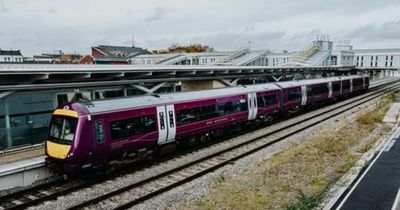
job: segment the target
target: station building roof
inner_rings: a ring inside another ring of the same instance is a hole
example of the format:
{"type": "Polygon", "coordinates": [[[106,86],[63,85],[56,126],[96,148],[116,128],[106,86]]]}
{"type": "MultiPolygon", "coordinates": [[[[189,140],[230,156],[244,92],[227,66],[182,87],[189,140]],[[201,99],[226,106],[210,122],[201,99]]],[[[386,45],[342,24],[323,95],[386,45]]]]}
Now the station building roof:
{"type": "Polygon", "coordinates": [[[19,51],[21,50],[1,50],[0,48],[0,55],[5,56],[22,56],[21,52],[19,51]]]}

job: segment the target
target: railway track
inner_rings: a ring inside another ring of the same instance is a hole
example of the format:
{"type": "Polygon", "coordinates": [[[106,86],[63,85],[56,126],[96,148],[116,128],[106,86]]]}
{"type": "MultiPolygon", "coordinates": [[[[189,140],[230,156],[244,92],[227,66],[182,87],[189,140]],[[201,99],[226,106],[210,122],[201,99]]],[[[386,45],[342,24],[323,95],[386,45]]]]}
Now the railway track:
{"type": "MultiPolygon", "coordinates": [[[[295,125],[298,127],[299,122],[295,122],[263,135],[233,146],[222,151],[217,152],[192,162],[140,181],[128,186],[113,191],[74,206],[69,209],[81,209],[100,202],[109,202],[113,197],[118,200],[118,196],[122,193],[129,193],[130,197],[134,199],[120,206],[114,204],[111,208],[121,209],[130,207],[187,182],[232,162],[255,152],[270,145],[301,131],[294,131],[280,137],[276,137],[276,140],[266,142],[260,141],[264,138],[273,136],[295,125]],[[246,146],[246,150],[242,149],[246,146]]],[[[25,191],[18,192],[8,196],[0,197],[0,209],[20,209],[39,204],[71,193],[111,179],[120,175],[116,174],[110,177],[87,181],[79,180],[72,183],[64,183],[61,181],[54,183],[49,183],[43,186],[39,186],[25,191]]],[[[360,104],[379,96],[399,86],[392,83],[371,88],[369,92],[363,95],[352,98],[342,102],[342,107],[347,106],[357,100],[360,104]]],[[[322,114],[325,114],[337,109],[337,106],[321,113],[317,113],[301,121],[305,122],[309,122],[322,114]]],[[[319,121],[309,124],[304,124],[303,130],[316,124],[323,121],[319,121]]],[[[137,166],[136,169],[140,171],[140,167],[144,168],[144,166],[137,166]]]]}
{"type": "Polygon", "coordinates": [[[320,123],[330,119],[372,100],[376,99],[385,94],[391,91],[400,89],[400,85],[395,85],[390,88],[382,90],[377,93],[351,103],[348,103],[334,110],[327,111],[323,113],[324,117],[319,118],[321,114],[320,115],[311,117],[300,123],[296,122],[277,130],[271,132],[251,139],[238,145],[233,146],[222,151],[204,157],[176,168],[125,187],[104,194],[95,198],[69,208],[70,209],[80,209],[90,207],[95,209],[99,208],[116,209],[124,209],[129,208],[140,203],[186,183],[222,167],[230,164],[235,161],[252,154],[287,138],[303,131],[320,123]]]}

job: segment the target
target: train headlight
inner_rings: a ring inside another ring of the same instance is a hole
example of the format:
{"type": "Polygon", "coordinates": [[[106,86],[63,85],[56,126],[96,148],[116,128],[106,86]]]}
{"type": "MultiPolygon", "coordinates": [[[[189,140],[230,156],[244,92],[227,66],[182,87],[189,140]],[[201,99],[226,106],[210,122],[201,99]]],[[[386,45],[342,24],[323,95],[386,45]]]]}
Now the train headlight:
{"type": "Polygon", "coordinates": [[[67,157],[68,158],[72,157],[74,154],[73,152],[72,152],[68,154],[67,157]]]}

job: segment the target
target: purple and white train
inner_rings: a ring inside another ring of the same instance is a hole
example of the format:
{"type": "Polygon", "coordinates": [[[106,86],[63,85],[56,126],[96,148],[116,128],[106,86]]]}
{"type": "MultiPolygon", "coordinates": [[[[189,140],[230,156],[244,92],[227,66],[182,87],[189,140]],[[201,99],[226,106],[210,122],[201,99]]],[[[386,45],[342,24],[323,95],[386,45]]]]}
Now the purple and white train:
{"type": "Polygon", "coordinates": [[[369,76],[356,76],[336,77],[332,78],[282,82],[244,86],[189,92],[166,94],[155,96],[144,96],[87,102],[71,102],[57,108],[53,113],[48,137],[46,141],[46,163],[51,170],[70,174],[75,174],[85,169],[102,168],[113,160],[129,156],[137,156],[147,151],[154,151],[165,145],[173,145],[189,139],[201,139],[212,133],[233,125],[240,125],[249,121],[265,118],[272,115],[284,113],[317,103],[326,102],[341,96],[348,96],[369,89],[369,76]]]}

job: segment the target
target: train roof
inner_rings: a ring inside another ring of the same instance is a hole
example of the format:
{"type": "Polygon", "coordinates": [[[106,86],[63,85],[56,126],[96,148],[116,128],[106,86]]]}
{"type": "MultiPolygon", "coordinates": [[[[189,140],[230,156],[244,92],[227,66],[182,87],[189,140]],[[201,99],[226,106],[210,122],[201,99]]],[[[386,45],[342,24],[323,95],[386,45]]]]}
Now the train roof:
{"type": "Polygon", "coordinates": [[[256,91],[271,90],[277,90],[281,87],[285,88],[293,86],[297,86],[310,84],[321,83],[334,80],[339,80],[344,78],[334,77],[336,78],[320,79],[315,79],[299,81],[294,81],[274,83],[260,84],[246,86],[242,86],[223,88],[208,90],[195,91],[174,93],[155,95],[139,96],[126,98],[122,98],[102,100],[93,101],[89,102],[79,102],[92,114],[112,111],[117,110],[122,110],[134,107],[144,107],[154,105],[158,105],[169,104],[175,102],[195,101],[200,99],[209,98],[215,98],[227,96],[237,94],[246,94],[250,92],[256,91]]]}
{"type": "Polygon", "coordinates": [[[82,103],[90,113],[94,113],[105,112],[115,110],[121,110],[133,107],[133,105],[136,107],[144,107],[152,105],[157,105],[168,104],[174,102],[178,102],[193,101],[206,98],[215,98],[227,96],[237,94],[246,94],[249,92],[267,90],[277,90],[280,88],[272,83],[268,84],[262,84],[247,86],[241,86],[225,88],[221,88],[209,90],[205,90],[185,92],[162,94],[154,96],[152,95],[113,99],[93,101],[89,103],[82,103]]]}

